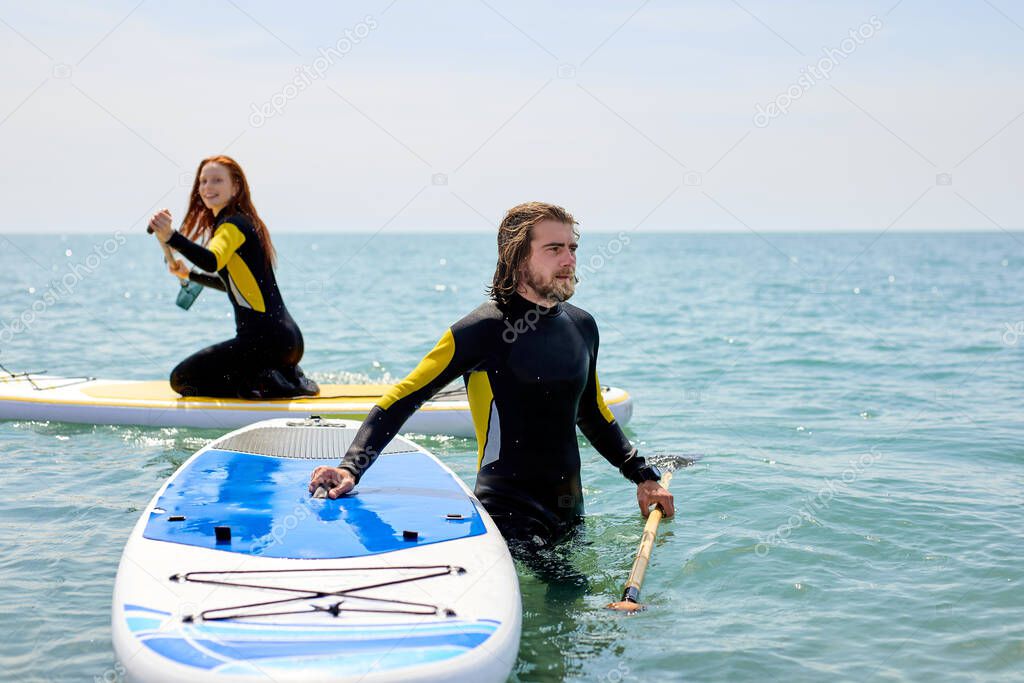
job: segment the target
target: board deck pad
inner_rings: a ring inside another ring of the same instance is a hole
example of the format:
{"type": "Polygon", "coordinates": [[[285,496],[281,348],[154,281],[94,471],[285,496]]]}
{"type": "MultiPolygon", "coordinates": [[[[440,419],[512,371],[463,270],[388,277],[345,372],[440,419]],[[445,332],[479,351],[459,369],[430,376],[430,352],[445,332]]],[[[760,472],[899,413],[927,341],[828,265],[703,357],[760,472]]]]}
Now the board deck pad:
{"type": "Polygon", "coordinates": [[[356,492],[335,500],[311,498],[308,491],[309,474],[319,465],[337,466],[338,459],[280,458],[215,448],[202,454],[172,480],[158,500],[142,535],[148,539],[273,558],[318,559],[361,557],[483,534],[486,529],[473,503],[451,475],[437,467],[429,456],[419,452],[395,453],[380,458],[364,476],[356,492]],[[230,541],[218,540],[215,527],[229,527],[230,541]]]}
{"type": "MultiPolygon", "coordinates": [[[[333,430],[329,428],[261,427],[225,437],[217,442],[219,449],[270,456],[309,459],[333,459],[335,464],[343,458],[354,437],[352,430],[333,430]]],[[[403,440],[393,440],[380,453],[385,454],[416,451],[411,445],[403,440]]]]}

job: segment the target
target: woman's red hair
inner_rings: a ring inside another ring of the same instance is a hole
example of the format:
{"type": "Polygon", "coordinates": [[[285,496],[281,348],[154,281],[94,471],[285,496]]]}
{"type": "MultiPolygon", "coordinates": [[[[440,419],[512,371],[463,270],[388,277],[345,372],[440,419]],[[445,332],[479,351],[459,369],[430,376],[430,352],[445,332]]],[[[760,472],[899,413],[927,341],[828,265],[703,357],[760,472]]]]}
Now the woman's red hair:
{"type": "Polygon", "coordinates": [[[220,215],[242,214],[250,220],[261,244],[268,267],[273,268],[276,260],[276,253],[266,226],[258,214],[252,202],[249,186],[243,170],[235,160],[225,155],[218,155],[203,159],[198,166],[190,196],[188,209],[182,222],[181,233],[192,241],[202,244],[207,244],[212,236],[215,217],[212,211],[205,206],[199,193],[200,173],[207,163],[217,163],[227,168],[238,190],[230,202],[221,210],[220,215]]]}

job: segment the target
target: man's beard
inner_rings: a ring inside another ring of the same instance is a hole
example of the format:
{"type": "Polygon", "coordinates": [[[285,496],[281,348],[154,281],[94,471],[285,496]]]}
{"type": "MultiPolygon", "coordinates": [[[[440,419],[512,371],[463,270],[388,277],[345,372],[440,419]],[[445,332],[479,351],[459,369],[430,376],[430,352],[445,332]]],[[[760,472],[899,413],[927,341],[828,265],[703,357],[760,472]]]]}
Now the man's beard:
{"type": "Polygon", "coordinates": [[[574,293],[576,280],[573,270],[560,271],[547,280],[543,280],[527,265],[524,275],[524,282],[529,286],[541,297],[548,300],[563,302],[571,298],[574,293]],[[559,279],[556,275],[568,275],[568,279],[559,279]]]}

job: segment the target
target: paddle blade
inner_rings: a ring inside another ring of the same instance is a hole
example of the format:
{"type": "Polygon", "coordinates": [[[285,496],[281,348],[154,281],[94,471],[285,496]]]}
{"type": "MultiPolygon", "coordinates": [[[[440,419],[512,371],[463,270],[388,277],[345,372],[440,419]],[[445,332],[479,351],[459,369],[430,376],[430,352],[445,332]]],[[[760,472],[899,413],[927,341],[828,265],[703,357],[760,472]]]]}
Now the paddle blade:
{"type": "Polygon", "coordinates": [[[190,282],[186,284],[182,283],[176,298],[176,304],[181,308],[185,310],[189,309],[203,289],[202,285],[196,282],[190,282]]]}
{"type": "Polygon", "coordinates": [[[664,472],[674,472],[679,469],[685,468],[693,465],[703,457],[699,454],[663,454],[655,454],[646,458],[648,462],[657,466],[664,472]]]}

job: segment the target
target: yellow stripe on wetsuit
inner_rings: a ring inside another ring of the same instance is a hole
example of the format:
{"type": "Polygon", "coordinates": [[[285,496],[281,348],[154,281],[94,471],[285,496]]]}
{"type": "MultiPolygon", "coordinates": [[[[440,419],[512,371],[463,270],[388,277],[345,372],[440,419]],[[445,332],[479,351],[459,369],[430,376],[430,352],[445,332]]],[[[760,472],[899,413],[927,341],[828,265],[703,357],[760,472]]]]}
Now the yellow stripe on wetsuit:
{"type": "MultiPolygon", "coordinates": [[[[490,421],[493,402],[493,391],[486,371],[478,371],[470,374],[467,386],[468,400],[478,446],[478,457],[477,466],[479,471],[482,464],[491,429],[490,421]]],[[[492,450],[498,447],[498,444],[489,444],[492,450]]]]}
{"type": "Polygon", "coordinates": [[[217,270],[227,267],[233,294],[240,299],[239,304],[261,313],[267,311],[262,292],[251,270],[238,253],[238,250],[247,238],[234,223],[226,222],[217,228],[207,248],[216,256],[217,270]]]}
{"type": "Polygon", "coordinates": [[[451,362],[455,353],[455,340],[450,328],[448,329],[435,346],[421,361],[417,367],[375,404],[380,408],[386,410],[397,401],[423,388],[439,376],[451,362]]]}
{"type": "Polygon", "coordinates": [[[599,411],[608,423],[614,422],[615,417],[607,405],[603,397],[601,385],[595,369],[596,400],[599,411]]]}
{"type": "Polygon", "coordinates": [[[217,228],[207,247],[216,257],[216,270],[222,270],[228,262],[245,241],[245,236],[237,226],[226,221],[217,228]]]}

